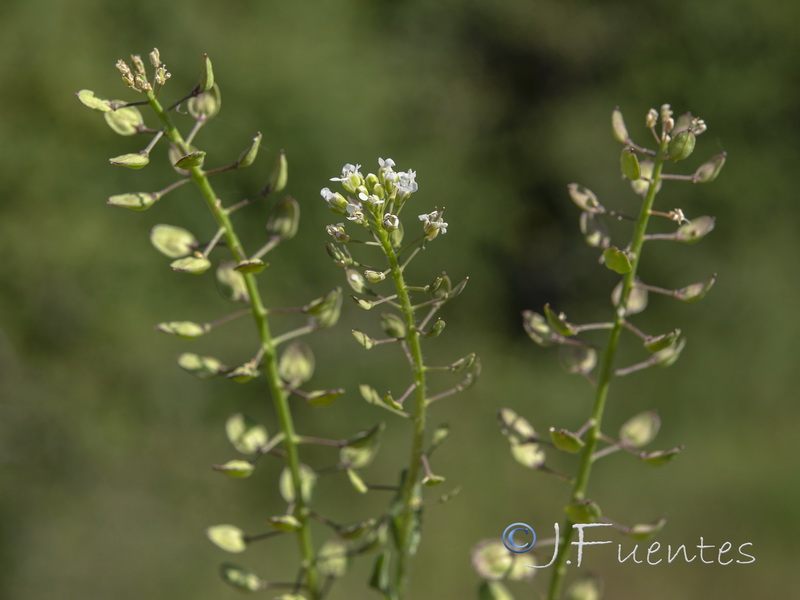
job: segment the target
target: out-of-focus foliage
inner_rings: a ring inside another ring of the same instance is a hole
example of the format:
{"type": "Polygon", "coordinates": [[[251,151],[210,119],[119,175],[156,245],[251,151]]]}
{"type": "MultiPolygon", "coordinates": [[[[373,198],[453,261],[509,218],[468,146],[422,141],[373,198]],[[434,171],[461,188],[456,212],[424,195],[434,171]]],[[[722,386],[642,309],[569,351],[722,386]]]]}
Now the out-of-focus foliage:
{"type": "MultiPolygon", "coordinates": [[[[515,521],[548,524],[559,518],[564,488],[532,478],[510,459],[493,417],[501,403],[573,430],[588,401],[587,388],[557,370],[555,357],[526,341],[518,312],[550,301],[584,321],[603,317],[614,274],[591,266],[565,184],[578,179],[623,210],[638,203],[618,178],[619,152],[608,122],[612,107],[621,105],[632,130],[634,115],[664,101],[703,116],[728,165],[714,186],[691,186],[663,194],[690,217],[714,213],[717,227],[701,247],[661,254],[656,243],[647,249],[652,278],[684,286],[718,270],[719,279],[702,306],[672,304],[663,323],[652,306],[653,329],[668,331],[678,321],[689,342],[676,368],[624,379],[612,392],[609,425],[614,431],[631,412],[657,408],[669,427],[659,435],[687,450],[666,468],[643,476],[637,465],[615,456],[597,476],[597,501],[611,497],[635,520],[669,512],[670,522],[658,538],[666,543],[753,543],[754,565],[616,565],[615,552],[596,554],[613,597],[745,598],[790,596],[793,541],[789,536],[800,492],[793,462],[798,382],[794,362],[799,210],[792,179],[798,159],[798,5],[725,0],[663,2],[348,0],[325,2],[141,0],[123,5],[92,0],[7,0],[0,8],[0,195],[0,478],[0,595],[12,598],[220,598],[227,592],[215,573],[220,553],[204,539],[208,522],[248,522],[256,529],[280,502],[265,493],[244,499],[234,480],[222,488],[210,468],[227,449],[224,417],[241,409],[271,423],[262,387],[194,381],[174,364],[186,344],[151,329],[163,321],[212,319],[224,304],[205,278],[176,278],[147,239],[153,224],[179,222],[208,237],[205,209],[187,186],[141,216],[104,205],[109,195],[159,189],[174,178],[162,154],[136,175],[107,165],[106,158],[140,150],[137,140],[118,137],[71,95],[84,87],[106,97],[128,97],[113,66],[116,59],[158,47],[173,76],[163,93],[172,99],[194,85],[201,54],[209,53],[224,99],[223,111],[202,133],[211,166],[235,160],[258,130],[264,133],[259,161],[235,178],[219,177],[217,190],[233,201],[259,188],[270,175],[274,153],[284,147],[291,167],[287,191],[299,200],[304,219],[286,260],[263,276],[273,299],[319,295],[337,282],[322,245],[330,216],[317,192],[345,162],[367,163],[385,155],[417,170],[421,194],[447,207],[448,242],[431,246],[456,280],[470,275],[470,290],[451,305],[446,334],[430,345],[476,348],[485,363],[480,383],[438,416],[453,423],[451,442],[438,458],[450,481],[464,483],[464,492],[444,507],[430,507],[411,596],[471,597],[478,581],[469,571],[469,547],[515,521]],[[630,473],[642,480],[635,490],[617,487],[630,473]]],[[[358,376],[348,369],[360,348],[341,331],[324,331],[317,353],[321,378],[354,391],[358,376]]],[[[319,434],[374,423],[375,417],[353,391],[330,408],[319,434]]],[[[247,557],[259,572],[284,572],[279,543],[247,557]]],[[[245,358],[249,352],[236,325],[209,343],[245,358]]],[[[356,493],[319,482],[318,493],[338,495],[344,520],[356,493]]],[[[355,579],[336,590],[343,597],[362,597],[364,587],[355,579]]],[[[387,388],[394,378],[387,354],[387,388]]]]}

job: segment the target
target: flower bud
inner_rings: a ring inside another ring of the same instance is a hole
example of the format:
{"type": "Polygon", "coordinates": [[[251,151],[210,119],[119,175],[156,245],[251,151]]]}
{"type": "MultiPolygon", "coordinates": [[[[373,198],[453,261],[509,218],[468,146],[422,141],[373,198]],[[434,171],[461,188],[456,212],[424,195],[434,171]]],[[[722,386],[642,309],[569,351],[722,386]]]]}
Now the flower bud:
{"type": "Polygon", "coordinates": [[[694,149],[696,141],[696,137],[695,134],[687,130],[682,130],[671,141],[668,148],[669,155],[669,159],[673,162],[684,159],[691,155],[694,149]]]}

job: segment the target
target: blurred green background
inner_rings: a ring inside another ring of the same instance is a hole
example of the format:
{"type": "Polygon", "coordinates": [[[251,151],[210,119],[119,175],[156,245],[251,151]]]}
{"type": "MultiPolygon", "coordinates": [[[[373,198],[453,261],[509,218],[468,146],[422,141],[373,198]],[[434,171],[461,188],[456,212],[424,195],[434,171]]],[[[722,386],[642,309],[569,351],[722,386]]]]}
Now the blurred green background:
{"type": "MultiPolygon", "coordinates": [[[[141,149],[141,139],[118,138],[72,95],[83,87],[108,97],[131,98],[113,66],[116,59],[157,47],[174,76],[163,93],[171,100],[193,86],[203,51],[211,55],[224,100],[222,111],[197,140],[217,165],[235,158],[258,129],[266,143],[256,167],[215,181],[225,201],[240,199],[262,186],[280,147],[289,154],[291,194],[302,203],[302,234],[277,252],[262,280],[272,306],[301,304],[343,281],[324,253],[324,225],[333,221],[318,193],[347,161],[375,169],[379,155],[418,171],[420,213],[444,204],[450,231],[431,244],[412,272],[422,281],[444,269],[455,279],[471,276],[465,294],[445,308],[446,334],[428,346],[433,361],[447,363],[473,349],[483,357],[483,376],[467,394],[436,406],[431,423],[450,422],[453,437],[437,455],[434,469],[465,489],[450,505],[429,508],[413,581],[412,598],[472,598],[479,579],[470,569],[469,548],[520,520],[544,533],[560,518],[566,487],[513,462],[495,421],[497,409],[510,405],[544,432],[551,425],[576,429],[588,413],[593,390],[559,368],[556,353],[536,347],[521,331],[519,312],[549,302],[578,322],[607,318],[614,275],[596,264],[597,252],[583,243],[565,185],[578,180],[621,211],[636,212],[637,199],[618,176],[619,145],[610,136],[610,111],[619,104],[633,136],[646,143],[643,121],[647,109],[670,101],[677,114],[690,110],[710,125],[685,168],[689,173],[706,157],[726,150],[729,163],[715,184],[668,184],[659,207],[717,216],[717,229],[698,246],[648,245],[641,276],[653,284],[677,288],[718,272],[718,284],[702,303],[686,305],[657,298],[636,323],[656,333],[680,326],[690,341],[680,361],[669,369],[636,374],[614,383],[606,422],[610,432],[635,412],[656,408],[664,420],[656,448],[685,444],[686,452],[664,469],[652,469],[621,455],[598,464],[590,492],[612,518],[630,523],[670,516],[661,543],[753,544],[754,565],[617,565],[614,549],[590,549],[583,569],[603,572],[607,598],[773,598],[793,596],[800,485],[796,463],[797,397],[798,202],[792,178],[798,163],[800,4],[733,0],[628,2],[479,0],[191,1],[6,0],[0,7],[0,183],[0,398],[0,598],[237,598],[217,577],[217,565],[231,558],[203,539],[206,525],[230,522],[256,532],[280,509],[275,462],[246,481],[226,480],[208,467],[234,457],[222,430],[226,416],[241,410],[277,429],[262,381],[240,386],[225,381],[199,382],[178,369],[173,359],[183,350],[213,353],[231,364],[248,359],[256,344],[242,323],[195,343],[171,339],[151,329],[160,320],[211,320],[229,310],[209,279],[174,275],[146,238],[156,222],[188,226],[202,238],[213,232],[209,217],[191,188],[183,188],[149,212],[133,213],[103,205],[110,194],[161,189],[175,177],[164,161],[137,173],[108,166],[107,157],[141,149]]],[[[311,338],[318,359],[317,387],[347,386],[349,394],[325,410],[296,405],[303,432],[343,437],[383,419],[388,425],[382,453],[364,475],[375,483],[391,483],[406,452],[406,424],[359,399],[357,383],[401,389],[405,382],[395,348],[379,347],[366,356],[345,332],[354,326],[377,332],[376,316],[347,303],[340,327],[311,338]]],[[[334,518],[346,520],[380,512],[388,498],[376,492],[363,499],[338,479],[325,478],[319,489],[334,518]]],[[[273,579],[286,579],[295,563],[293,544],[259,545],[233,560],[273,579]]],[[[369,598],[366,559],[335,589],[332,598],[369,598]]],[[[267,205],[260,205],[239,221],[252,248],[259,244],[267,205]]],[[[521,585],[518,598],[537,597],[521,585]]]]}

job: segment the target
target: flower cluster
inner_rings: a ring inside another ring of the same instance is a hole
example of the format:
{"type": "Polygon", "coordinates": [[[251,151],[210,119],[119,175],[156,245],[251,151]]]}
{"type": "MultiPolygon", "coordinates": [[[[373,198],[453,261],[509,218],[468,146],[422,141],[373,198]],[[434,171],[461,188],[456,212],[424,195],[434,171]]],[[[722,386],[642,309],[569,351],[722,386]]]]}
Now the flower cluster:
{"type": "MultiPolygon", "coordinates": [[[[361,165],[345,164],[340,177],[332,177],[331,181],[340,182],[347,196],[326,187],[321,190],[321,195],[332,211],[365,228],[379,228],[387,232],[393,232],[400,227],[399,215],[407,199],[418,190],[415,170],[394,171],[395,163],[391,158],[378,158],[379,168],[377,174],[371,172],[365,176],[360,171],[361,165]]],[[[442,210],[437,210],[431,213],[419,215],[425,239],[432,240],[439,233],[446,233],[447,224],[442,219],[442,210]]],[[[348,241],[349,237],[344,230],[344,223],[327,226],[327,231],[338,241],[348,241]]]]}

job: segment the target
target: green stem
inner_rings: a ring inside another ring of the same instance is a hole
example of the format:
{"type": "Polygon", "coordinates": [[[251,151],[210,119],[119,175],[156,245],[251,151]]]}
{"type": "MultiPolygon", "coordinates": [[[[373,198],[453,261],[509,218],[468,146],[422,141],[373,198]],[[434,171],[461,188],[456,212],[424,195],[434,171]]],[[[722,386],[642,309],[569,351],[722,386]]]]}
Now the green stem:
{"type": "MultiPolygon", "coordinates": [[[[295,499],[294,515],[301,524],[298,533],[304,573],[311,600],[319,600],[321,596],[321,586],[315,563],[314,548],[310,530],[309,511],[302,494],[298,441],[287,396],[278,371],[278,362],[274,342],[257,282],[254,274],[242,274],[250,302],[250,309],[261,342],[264,358],[264,369],[283,436],[287,464],[291,473],[295,499]]],[[[223,231],[227,244],[235,259],[240,262],[246,259],[247,255],[230,220],[229,213],[222,205],[214,191],[205,172],[199,167],[193,167],[190,171],[190,177],[197,187],[219,226],[223,231]]],[[[187,151],[188,145],[167,113],[152,92],[147,92],[148,102],[160,120],[170,141],[183,151],[187,151]]]]}
{"type": "Polygon", "coordinates": [[[396,598],[403,598],[408,579],[412,550],[413,538],[415,534],[416,512],[418,508],[415,490],[419,479],[426,423],[426,377],[419,334],[409,293],[398,257],[391,243],[389,234],[380,228],[378,235],[381,246],[389,262],[391,274],[397,291],[397,297],[407,330],[406,339],[412,365],[414,390],[413,397],[413,408],[411,415],[413,434],[408,466],[400,493],[401,503],[401,512],[399,516],[398,538],[399,554],[396,566],[395,589],[396,598]]]}
{"type": "MultiPolygon", "coordinates": [[[[635,224],[630,247],[631,257],[631,270],[624,276],[622,293],[601,365],[593,408],[586,436],[586,443],[582,451],[577,476],[574,481],[571,498],[571,502],[579,502],[585,500],[592,466],[596,459],[595,452],[601,433],[602,421],[611,380],[614,373],[613,365],[620,337],[625,321],[625,311],[636,276],[649,218],[657,191],[668,143],[664,142],[660,146],[656,156],[651,182],[635,224]]],[[[556,600],[560,598],[573,536],[573,522],[567,518],[563,525],[563,533],[555,561],[547,599],[556,600]]]]}

